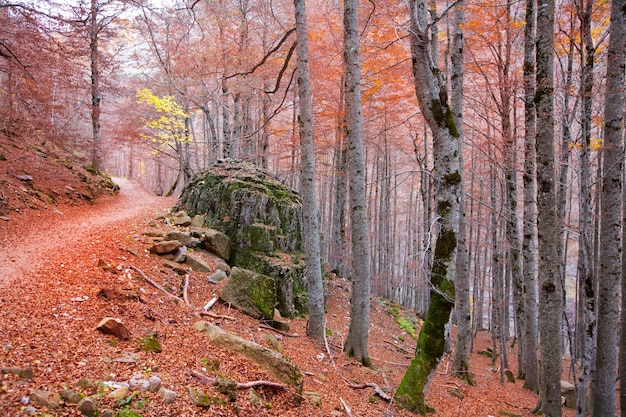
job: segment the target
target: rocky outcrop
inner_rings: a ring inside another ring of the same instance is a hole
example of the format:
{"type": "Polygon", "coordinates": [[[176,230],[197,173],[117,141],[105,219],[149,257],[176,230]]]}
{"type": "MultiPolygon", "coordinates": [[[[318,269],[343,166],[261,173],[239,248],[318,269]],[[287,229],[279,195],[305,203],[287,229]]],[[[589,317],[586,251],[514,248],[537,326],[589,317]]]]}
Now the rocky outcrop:
{"type": "Polygon", "coordinates": [[[274,309],[276,305],[276,298],[275,281],[270,277],[247,270],[236,267],[232,269],[230,277],[223,288],[220,297],[225,303],[229,303],[236,308],[243,311],[251,316],[259,319],[270,320],[273,318],[274,309]]]}
{"type": "MultiPolygon", "coordinates": [[[[195,177],[181,195],[176,209],[182,210],[195,219],[204,219],[204,226],[217,230],[230,238],[230,264],[271,277],[275,282],[277,308],[287,318],[306,311],[307,302],[302,251],[302,208],[299,196],[285,187],[277,178],[248,164],[228,160],[217,162],[208,170],[195,177]]],[[[212,247],[217,238],[204,234],[204,243],[207,248],[212,247]]],[[[226,259],[229,253],[220,253],[214,248],[214,252],[226,259]]]]}

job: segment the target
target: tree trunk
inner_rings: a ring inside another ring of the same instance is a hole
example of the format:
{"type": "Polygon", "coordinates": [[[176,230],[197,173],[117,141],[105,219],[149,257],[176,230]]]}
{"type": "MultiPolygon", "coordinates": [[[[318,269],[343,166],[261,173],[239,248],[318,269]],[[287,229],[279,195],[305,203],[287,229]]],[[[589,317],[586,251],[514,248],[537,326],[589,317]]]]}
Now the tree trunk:
{"type": "Polygon", "coordinates": [[[602,342],[596,348],[596,373],[593,392],[594,416],[615,416],[615,389],[616,382],[618,334],[621,280],[621,200],[624,150],[622,145],[625,96],[624,83],[626,40],[626,0],[614,0],[611,7],[610,36],[608,49],[605,102],[604,107],[605,131],[603,151],[603,178],[602,183],[600,269],[600,280],[598,292],[598,329],[597,340],[602,342]]]}
{"type": "Polygon", "coordinates": [[[101,100],[100,81],[100,65],[99,58],[98,41],[100,30],[98,20],[99,6],[97,0],[91,0],[91,4],[89,20],[90,27],[89,31],[90,39],[90,57],[91,79],[91,97],[92,101],[91,110],[92,138],[92,151],[91,158],[92,165],[95,171],[100,171],[102,167],[101,132],[100,116],[101,112],[100,104],[101,100]]]}
{"type": "Polygon", "coordinates": [[[538,0],[536,58],[537,67],[535,102],[537,106],[537,133],[536,137],[537,181],[539,264],[539,321],[541,364],[540,391],[542,412],[552,417],[561,417],[561,393],[560,389],[561,369],[561,340],[563,304],[563,293],[559,273],[559,260],[556,248],[559,236],[557,227],[556,206],[554,131],[554,81],[553,77],[554,59],[554,0],[538,0]]]}
{"type": "MultiPolygon", "coordinates": [[[[456,295],[455,300],[455,307],[457,322],[457,337],[456,348],[453,366],[453,372],[471,385],[475,383],[472,376],[469,372],[469,361],[471,341],[470,286],[469,259],[466,208],[463,187],[461,183],[459,211],[459,224],[457,256],[457,268],[455,280],[456,295]]],[[[459,161],[459,166],[462,176],[464,172],[463,161],[462,119],[463,101],[463,34],[462,27],[464,23],[465,7],[464,1],[460,1],[454,8],[454,28],[451,61],[452,65],[451,90],[451,109],[455,117],[455,121],[459,135],[458,145],[459,161]]]]}
{"type": "Polygon", "coordinates": [[[396,400],[399,407],[408,409],[425,414],[429,409],[425,403],[425,397],[439,360],[444,353],[445,335],[445,326],[449,320],[451,311],[454,305],[454,281],[456,274],[456,254],[459,217],[460,195],[462,188],[462,177],[460,171],[458,149],[459,134],[453,113],[450,109],[443,79],[432,58],[428,34],[429,27],[425,0],[410,0],[410,38],[414,83],[420,109],[433,134],[435,208],[439,223],[431,276],[431,299],[427,315],[418,339],[415,355],[396,393],[396,400]]]}
{"type": "Polygon", "coordinates": [[[320,238],[316,200],[316,177],[312,109],[312,95],[310,85],[308,36],[305,0],[294,0],[297,38],[298,57],[297,62],[299,97],[299,117],[301,156],[301,192],[303,203],[303,235],[306,263],[306,272],[308,288],[308,300],[309,320],[307,330],[307,334],[317,340],[323,341],[325,336],[324,319],[324,303],[323,284],[320,259],[320,238]]]}
{"type": "Polygon", "coordinates": [[[358,18],[358,0],[344,0],[344,58],[346,74],[345,84],[346,104],[346,128],[348,148],[349,192],[352,241],[352,294],[349,330],[345,346],[346,353],[365,365],[371,365],[368,350],[368,346],[370,315],[370,265],[369,226],[367,217],[366,198],[366,184],[361,112],[360,65],[358,18]]]}

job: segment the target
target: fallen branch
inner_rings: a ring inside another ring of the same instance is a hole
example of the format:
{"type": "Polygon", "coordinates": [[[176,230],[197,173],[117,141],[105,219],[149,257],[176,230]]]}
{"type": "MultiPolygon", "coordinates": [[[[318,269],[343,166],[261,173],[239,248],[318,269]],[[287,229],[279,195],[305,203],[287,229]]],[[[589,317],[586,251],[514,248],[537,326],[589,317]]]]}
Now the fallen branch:
{"type": "Polygon", "coordinates": [[[352,417],[351,409],[350,408],[343,399],[344,398],[340,397],[340,401],[345,410],[346,413],[348,417],[352,417]]]}
{"type": "Polygon", "coordinates": [[[386,343],[390,344],[396,348],[398,350],[403,353],[407,354],[411,354],[411,352],[407,350],[395,343],[387,340],[382,340],[386,343]]]}
{"type": "Polygon", "coordinates": [[[373,382],[369,382],[364,384],[353,384],[344,378],[344,382],[351,388],[356,389],[374,388],[376,394],[381,398],[387,401],[391,401],[391,396],[384,392],[381,387],[377,384],[373,382]]]}
{"type": "Polygon", "coordinates": [[[295,333],[288,333],[275,328],[264,323],[261,323],[259,327],[275,331],[275,332],[287,337],[299,337],[299,334],[295,333]]]}
{"type": "Polygon", "coordinates": [[[333,354],[332,353],[329,347],[328,340],[326,334],[326,320],[324,320],[324,339],[325,347],[330,359],[332,364],[335,369],[337,369],[337,366],[334,360],[333,354]]]}
{"type": "Polygon", "coordinates": [[[188,298],[189,278],[189,274],[185,274],[185,280],[183,290],[183,297],[184,301],[187,305],[191,307],[191,305],[188,298]]]}
{"type": "Polygon", "coordinates": [[[221,319],[225,319],[229,320],[236,321],[236,318],[228,315],[217,314],[215,313],[204,311],[199,312],[200,316],[207,316],[212,318],[221,319]]]}
{"type": "Polygon", "coordinates": [[[163,292],[171,298],[172,298],[182,303],[186,302],[182,299],[170,293],[164,288],[160,285],[148,277],[143,271],[136,267],[132,265],[129,268],[139,273],[144,279],[147,282],[151,285],[163,292]]]}
{"type": "Polygon", "coordinates": [[[219,300],[217,299],[219,298],[215,297],[208,302],[207,303],[203,308],[204,311],[207,311],[212,308],[214,304],[219,300]]]}
{"type": "MultiPolygon", "coordinates": [[[[260,381],[253,381],[245,383],[237,383],[236,388],[241,390],[242,389],[247,389],[256,387],[260,386],[264,386],[276,388],[287,389],[287,386],[282,384],[270,381],[258,380],[260,381]]],[[[199,380],[199,382],[215,385],[219,383],[219,379],[205,376],[196,371],[190,371],[191,376],[199,380]]]]}

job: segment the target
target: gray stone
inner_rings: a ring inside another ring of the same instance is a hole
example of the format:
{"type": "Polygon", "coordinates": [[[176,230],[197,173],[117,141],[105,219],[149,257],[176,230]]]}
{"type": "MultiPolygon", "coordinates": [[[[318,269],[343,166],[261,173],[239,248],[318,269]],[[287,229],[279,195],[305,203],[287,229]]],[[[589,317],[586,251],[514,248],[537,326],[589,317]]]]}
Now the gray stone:
{"type": "Polygon", "coordinates": [[[22,410],[22,414],[27,415],[36,415],[38,412],[37,408],[33,407],[32,405],[28,405],[22,410]]]}
{"type": "Polygon", "coordinates": [[[305,392],[301,395],[313,405],[319,408],[320,407],[322,406],[322,401],[321,396],[319,393],[313,392],[305,392]]]}
{"type": "Polygon", "coordinates": [[[107,396],[116,399],[122,399],[128,396],[129,392],[129,387],[125,386],[121,386],[108,394],[107,396]]]}
{"type": "Polygon", "coordinates": [[[190,226],[193,228],[199,228],[204,227],[205,219],[206,219],[205,216],[201,215],[197,215],[193,217],[190,226]]]}
{"type": "Polygon", "coordinates": [[[115,415],[113,411],[111,410],[104,410],[100,416],[101,417],[114,417],[115,415]]]}
{"type": "Polygon", "coordinates": [[[30,397],[30,401],[33,403],[52,410],[60,408],[62,400],[61,395],[55,392],[48,391],[35,389],[31,391],[30,397]]]}
{"type": "Polygon", "coordinates": [[[121,340],[130,340],[131,336],[131,333],[122,322],[120,319],[109,317],[105,317],[98,323],[97,328],[101,333],[112,335],[121,340]]]}
{"type": "Polygon", "coordinates": [[[171,269],[176,273],[179,275],[184,275],[188,273],[187,268],[186,270],[183,266],[176,262],[170,260],[164,259],[163,258],[162,264],[163,262],[163,265],[171,269]]]}
{"type": "Polygon", "coordinates": [[[152,247],[149,248],[149,252],[153,254],[157,254],[159,255],[171,253],[175,252],[181,245],[179,241],[175,240],[168,240],[164,241],[155,243],[152,247]]]}
{"type": "Polygon", "coordinates": [[[561,396],[565,398],[565,406],[569,408],[576,409],[576,399],[577,395],[575,386],[567,381],[561,380],[560,382],[561,396]]]}
{"type": "Polygon", "coordinates": [[[163,233],[165,232],[155,229],[150,229],[142,232],[143,235],[148,237],[163,238],[165,234],[163,233]]]}
{"type": "Polygon", "coordinates": [[[211,283],[215,284],[220,282],[225,279],[229,277],[228,276],[223,270],[218,269],[217,271],[210,275],[207,279],[209,283],[211,283]]]}
{"type": "Polygon", "coordinates": [[[13,367],[5,367],[1,369],[0,370],[0,374],[11,374],[18,375],[19,378],[23,379],[27,379],[29,380],[34,378],[34,372],[33,370],[29,368],[13,367]]]}
{"type": "Polygon", "coordinates": [[[84,396],[84,395],[77,391],[72,389],[64,389],[61,394],[61,396],[65,401],[66,403],[73,404],[78,404],[84,396]]]}
{"type": "Polygon", "coordinates": [[[171,404],[175,402],[178,396],[178,394],[174,391],[161,387],[158,391],[158,395],[162,398],[164,403],[167,404],[171,404]]]}
{"type": "Polygon", "coordinates": [[[190,226],[191,224],[192,218],[185,214],[179,214],[172,220],[174,221],[174,225],[184,227],[190,226]]]}
{"type": "Polygon", "coordinates": [[[137,374],[132,377],[129,382],[131,388],[138,389],[141,391],[158,392],[161,387],[161,381],[159,377],[155,376],[151,376],[147,379],[144,378],[142,374],[137,374]]]}
{"type": "Polygon", "coordinates": [[[187,253],[186,260],[185,258],[185,263],[191,267],[194,271],[201,272],[211,272],[212,269],[210,265],[199,256],[193,253],[187,253]]]}
{"type": "Polygon", "coordinates": [[[220,299],[255,318],[270,320],[273,318],[274,309],[276,305],[275,288],[275,282],[271,277],[247,270],[236,267],[232,269],[231,274],[220,295],[220,299]]]}
{"type": "Polygon", "coordinates": [[[230,238],[223,233],[212,229],[208,229],[204,235],[203,242],[206,249],[210,252],[227,261],[230,259],[231,253],[231,243],[230,238]]]}
{"type": "Polygon", "coordinates": [[[179,248],[178,249],[173,255],[172,261],[177,263],[181,263],[185,261],[187,253],[187,246],[183,246],[179,248]]]}
{"type": "Polygon", "coordinates": [[[33,181],[33,177],[29,175],[25,174],[21,175],[16,176],[17,179],[24,182],[29,182],[33,181]]]}
{"type": "Polygon", "coordinates": [[[77,409],[83,414],[87,416],[96,416],[99,406],[98,402],[94,398],[88,397],[84,397],[77,405],[77,409]]]}
{"type": "Polygon", "coordinates": [[[198,247],[202,245],[200,239],[194,237],[187,233],[181,231],[173,230],[164,235],[164,239],[169,241],[174,240],[178,241],[182,246],[193,247],[198,247]]]}
{"type": "Polygon", "coordinates": [[[189,396],[192,402],[196,407],[209,409],[212,403],[211,397],[204,393],[195,389],[191,386],[187,386],[186,388],[189,396]]]}

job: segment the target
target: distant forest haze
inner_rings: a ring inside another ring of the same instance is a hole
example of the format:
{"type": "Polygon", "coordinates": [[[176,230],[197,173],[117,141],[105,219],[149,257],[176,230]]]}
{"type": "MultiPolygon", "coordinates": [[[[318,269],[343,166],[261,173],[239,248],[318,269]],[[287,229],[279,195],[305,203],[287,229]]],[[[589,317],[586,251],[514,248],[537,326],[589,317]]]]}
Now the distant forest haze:
{"type": "MultiPolygon", "coordinates": [[[[352,280],[351,323],[345,352],[368,366],[369,295],[378,296],[412,309],[426,320],[414,359],[401,386],[398,404],[417,412],[428,412],[423,398],[454,323],[455,374],[472,384],[467,364],[473,336],[482,328],[492,332],[494,360],[504,379],[510,345],[519,347],[519,376],[529,390],[540,393],[539,407],[549,416],[561,416],[560,379],[567,373],[578,389],[577,416],[591,407],[594,416],[613,416],[626,405],[626,373],[626,335],[620,302],[626,268],[624,253],[624,83],[626,40],[626,0],[439,1],[277,0],[76,0],[22,1],[0,0],[0,135],[56,142],[89,160],[90,169],[136,180],[158,195],[175,196],[200,172],[219,159],[241,160],[272,173],[303,195],[307,233],[307,255],[325,278],[332,274],[352,280]],[[562,357],[571,357],[571,370],[562,369],[562,357]],[[617,372],[622,389],[616,396],[617,372]]],[[[315,294],[310,336],[324,340],[322,276],[311,274],[308,281],[315,294]]]]}

